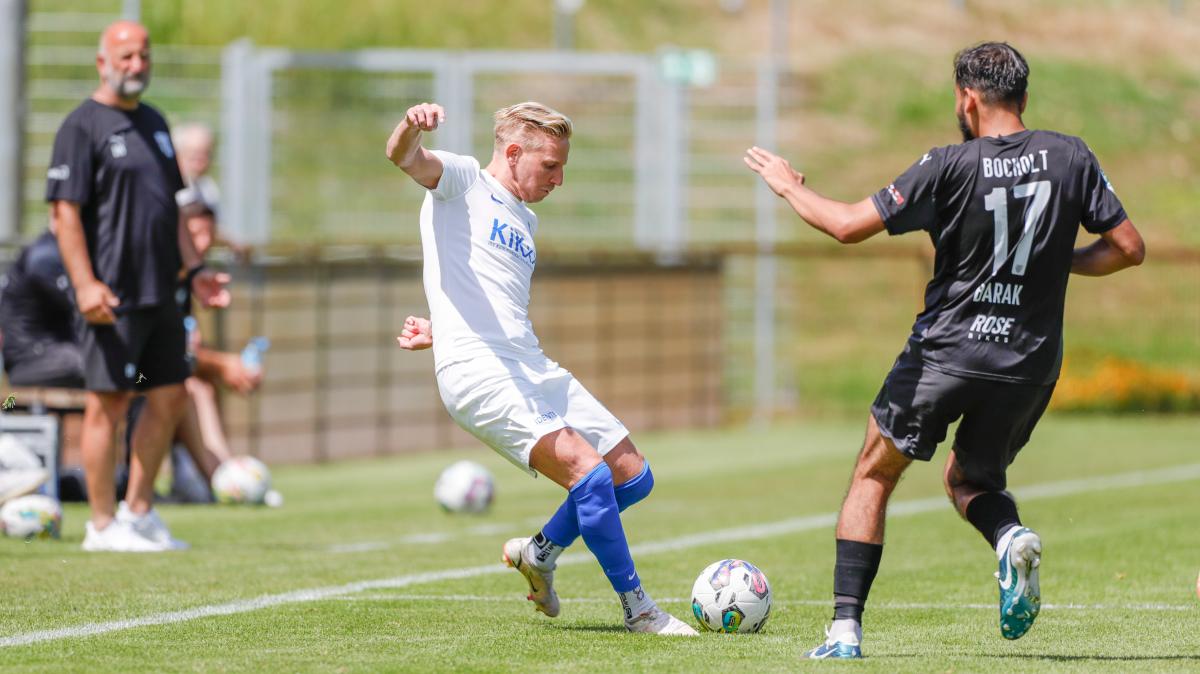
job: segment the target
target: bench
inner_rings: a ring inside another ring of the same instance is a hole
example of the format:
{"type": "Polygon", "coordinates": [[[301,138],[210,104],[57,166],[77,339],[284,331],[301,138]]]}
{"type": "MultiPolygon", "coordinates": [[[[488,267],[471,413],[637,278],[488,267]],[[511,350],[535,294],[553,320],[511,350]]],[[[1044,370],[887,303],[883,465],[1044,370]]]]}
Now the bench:
{"type": "Polygon", "coordinates": [[[58,498],[58,483],[63,445],[64,417],[71,414],[82,414],[85,408],[86,392],[80,389],[41,387],[17,387],[7,389],[7,397],[12,397],[13,407],[0,414],[0,432],[9,433],[19,437],[24,444],[37,454],[50,475],[50,479],[42,491],[51,497],[58,498]],[[13,414],[14,410],[28,414],[13,414]]]}

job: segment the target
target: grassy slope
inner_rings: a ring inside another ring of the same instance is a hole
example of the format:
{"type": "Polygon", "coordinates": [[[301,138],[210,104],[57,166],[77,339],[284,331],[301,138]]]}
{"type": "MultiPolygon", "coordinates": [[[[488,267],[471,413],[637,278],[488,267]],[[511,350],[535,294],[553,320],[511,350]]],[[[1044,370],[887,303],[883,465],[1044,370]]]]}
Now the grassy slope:
{"type": "MultiPolygon", "coordinates": [[[[510,573],[414,586],[234,615],[0,651],[5,671],[284,671],[527,670],[551,654],[554,671],[690,671],[712,669],[717,661],[755,671],[790,671],[826,622],[832,547],[827,527],[774,539],[718,544],[639,558],[639,569],[649,590],[680,615],[694,574],[712,559],[740,555],[762,566],[771,579],[778,604],[765,635],[735,638],[708,635],[697,641],[664,641],[621,634],[604,580],[590,562],[562,568],[559,591],[571,601],[556,622],[535,616],[520,598],[521,583],[510,573]],[[445,595],[482,596],[493,601],[435,599],[445,595]]],[[[479,449],[394,460],[278,469],[276,481],[289,500],[281,510],[193,507],[162,509],[178,534],[196,545],[189,553],[152,557],[85,555],[78,550],[84,510],[71,507],[62,543],[0,540],[0,585],[6,588],[0,635],[130,617],[274,593],[439,569],[494,564],[501,540],[531,528],[558,500],[551,485],[523,477],[495,456],[479,449]],[[438,469],[461,455],[484,461],[498,476],[500,495],[494,512],[484,518],[450,518],[436,511],[428,492],[438,469]],[[431,547],[400,543],[404,535],[432,532],[452,534],[451,542],[431,547]],[[370,552],[331,553],[328,545],[382,541],[391,546],[370,552]]],[[[1179,610],[1045,610],[1033,633],[1016,643],[997,637],[994,610],[937,606],[994,603],[993,558],[974,532],[946,509],[892,520],[885,559],[869,612],[866,671],[1115,671],[1184,671],[1200,662],[1200,639],[1193,628],[1200,612],[1192,590],[1197,567],[1187,545],[1200,495],[1190,482],[1027,501],[1021,512],[1046,538],[1043,593],[1049,603],[1114,605],[1167,604],[1179,610]]],[[[729,431],[640,437],[659,477],[655,495],[624,518],[632,541],[647,542],[724,527],[766,522],[835,510],[861,433],[859,424],[837,423],[781,428],[771,432],[729,431]]],[[[1046,421],[1011,472],[1014,488],[1066,479],[1193,463],[1196,420],[1058,420],[1046,421]]],[[[940,495],[937,467],[920,465],[898,490],[899,501],[940,495]]]]}
{"type": "MultiPolygon", "coordinates": [[[[1080,135],[1091,144],[1150,246],[1150,266],[1116,280],[1077,279],[1072,288],[1067,327],[1069,366],[1085,372],[1104,355],[1117,355],[1161,368],[1199,374],[1200,269],[1155,257],[1175,245],[1200,245],[1192,208],[1200,184],[1200,65],[1186,47],[1200,39],[1195,6],[1172,18],[1162,2],[1054,2],[972,3],[965,13],[948,3],[822,2],[793,3],[789,38],[796,75],[785,88],[780,148],[809,176],[810,184],[838,198],[857,199],[885,184],[929,147],[956,142],[948,64],[959,47],[984,38],[1009,39],[1025,51],[1033,67],[1028,125],[1080,135]]],[[[789,363],[780,385],[823,410],[859,410],[870,400],[918,310],[925,268],[905,260],[884,264],[845,261],[835,253],[829,262],[808,260],[786,265],[781,287],[780,359],[789,363]]],[[[205,3],[157,2],[147,5],[146,16],[159,39],[175,43],[220,44],[244,34],[258,42],[304,48],[397,47],[546,48],[553,30],[543,0],[473,3],[450,12],[431,11],[422,3],[369,2],[347,3],[213,0],[205,3]]],[[[385,130],[397,109],[424,96],[422,82],[376,82],[389,96],[367,96],[368,80],[307,75],[278,91],[292,91],[294,132],[326,143],[291,143],[277,147],[276,216],[294,237],[397,237],[394,213],[395,187],[378,163],[378,135],[363,135],[364,109],[385,130]],[[327,162],[321,152],[338,145],[343,162],[327,162]],[[353,113],[323,97],[358,100],[353,113]]],[[[728,16],[706,1],[588,2],[577,25],[583,49],[645,51],[664,43],[713,49],[731,70],[762,51],[767,4],[750,2],[742,13],[728,16]]],[[[707,108],[697,113],[718,121],[698,124],[692,147],[717,174],[695,176],[697,202],[728,193],[727,206],[692,212],[697,238],[717,240],[750,235],[750,179],[735,160],[754,136],[746,118],[732,110],[707,108]]],[[[599,202],[577,190],[543,206],[544,239],[559,246],[628,240],[628,207],[609,204],[605,217],[563,227],[563,215],[593,213],[599,202]]],[[[624,109],[617,107],[593,117],[595,105],[570,111],[584,119],[572,172],[575,183],[622,180],[587,154],[623,149],[612,143],[624,109]]],[[[729,366],[734,407],[747,405],[749,388],[736,373],[750,371],[749,362],[733,351],[729,366]]],[[[784,211],[779,224],[785,237],[811,244],[822,238],[784,211]]],[[[536,81],[506,83],[530,96],[541,95],[536,81]]],[[[718,93],[696,92],[697,102],[718,93]]],[[[903,242],[923,246],[918,235],[903,242]]],[[[402,193],[415,204],[416,192],[402,193]]]]}

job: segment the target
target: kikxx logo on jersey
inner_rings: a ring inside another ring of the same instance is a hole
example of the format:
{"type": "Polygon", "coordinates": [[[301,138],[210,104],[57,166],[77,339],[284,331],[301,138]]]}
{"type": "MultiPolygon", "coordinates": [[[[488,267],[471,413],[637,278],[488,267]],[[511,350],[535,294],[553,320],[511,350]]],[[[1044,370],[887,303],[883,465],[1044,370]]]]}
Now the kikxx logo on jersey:
{"type": "Polygon", "coordinates": [[[890,184],[887,188],[889,194],[897,205],[899,206],[904,204],[905,200],[903,196],[895,186],[894,184],[890,184]]]}
{"type": "Polygon", "coordinates": [[[501,223],[498,218],[494,218],[489,239],[489,245],[507,251],[511,254],[516,255],[531,266],[535,266],[536,260],[536,253],[531,242],[526,244],[527,234],[506,223],[501,223]]]}

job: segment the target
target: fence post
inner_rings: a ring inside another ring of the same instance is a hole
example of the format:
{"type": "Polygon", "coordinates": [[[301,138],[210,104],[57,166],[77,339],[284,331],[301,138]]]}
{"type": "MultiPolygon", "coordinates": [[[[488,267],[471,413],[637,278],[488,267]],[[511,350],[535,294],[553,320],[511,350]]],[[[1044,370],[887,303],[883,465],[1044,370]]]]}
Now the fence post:
{"type": "Polygon", "coordinates": [[[660,159],[659,203],[661,207],[659,218],[661,225],[659,230],[656,248],[660,256],[668,260],[679,256],[687,240],[687,205],[686,194],[688,179],[688,129],[689,107],[688,84],[668,79],[660,84],[658,104],[659,119],[658,128],[660,159]]]}
{"type": "Polygon", "coordinates": [[[657,163],[661,154],[660,147],[661,138],[657,132],[656,102],[659,83],[656,66],[652,60],[646,59],[637,69],[635,82],[634,167],[634,187],[635,195],[633,232],[635,245],[642,250],[650,250],[654,248],[659,237],[657,231],[658,200],[662,191],[661,181],[663,173],[659,171],[657,163]]]}
{"type": "Polygon", "coordinates": [[[249,241],[252,189],[249,183],[251,142],[249,125],[251,119],[248,74],[254,46],[248,39],[241,39],[228,45],[222,52],[221,89],[221,160],[222,228],[226,230],[232,240],[244,243],[249,241]]]}
{"type": "MultiPolygon", "coordinates": [[[[777,261],[774,248],[777,240],[776,198],[762,180],[755,180],[756,235],[754,331],[755,365],[755,399],[753,419],[759,423],[767,423],[772,418],[776,401],[776,374],[775,341],[777,261]]],[[[756,81],[756,145],[777,152],[778,85],[779,73],[786,59],[788,0],[772,0],[770,5],[771,23],[767,55],[759,63],[756,81]]]]}
{"type": "Polygon", "coordinates": [[[9,26],[1,32],[5,39],[0,39],[0,98],[10,102],[0,106],[0,241],[13,241],[20,237],[24,194],[23,148],[24,134],[24,119],[27,103],[24,93],[26,26],[27,0],[0,0],[0,26],[9,26]]]}
{"type": "Polygon", "coordinates": [[[440,129],[434,138],[441,148],[453,153],[473,156],[472,133],[474,118],[474,84],[475,70],[467,66],[462,58],[451,54],[439,63],[434,72],[434,99],[445,108],[450,119],[444,129],[440,129]]]}

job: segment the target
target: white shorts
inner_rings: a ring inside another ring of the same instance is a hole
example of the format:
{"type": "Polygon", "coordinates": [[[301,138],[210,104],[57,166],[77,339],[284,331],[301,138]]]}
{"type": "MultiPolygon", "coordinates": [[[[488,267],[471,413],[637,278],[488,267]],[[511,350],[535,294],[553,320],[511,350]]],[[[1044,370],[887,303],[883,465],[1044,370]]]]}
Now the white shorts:
{"type": "Polygon", "coordinates": [[[442,399],[449,414],[459,426],[532,475],[537,474],[529,465],[530,453],[535,444],[547,434],[568,426],[577,432],[603,456],[629,435],[626,427],[565,369],[550,359],[534,364],[498,357],[489,357],[448,364],[437,372],[436,377],[442,399]]]}

